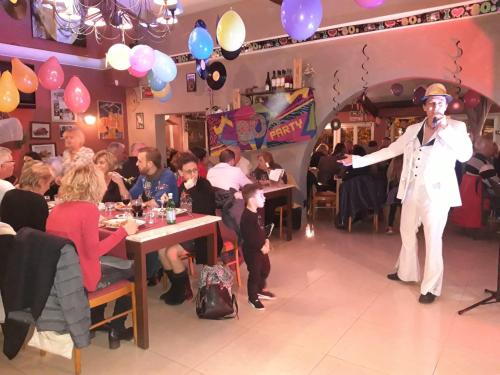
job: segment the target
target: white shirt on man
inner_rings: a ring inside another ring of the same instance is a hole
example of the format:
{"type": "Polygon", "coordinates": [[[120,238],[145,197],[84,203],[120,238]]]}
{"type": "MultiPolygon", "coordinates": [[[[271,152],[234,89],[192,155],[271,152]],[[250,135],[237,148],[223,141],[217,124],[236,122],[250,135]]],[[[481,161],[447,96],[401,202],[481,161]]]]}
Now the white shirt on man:
{"type": "Polygon", "coordinates": [[[4,195],[7,191],[15,189],[15,186],[11,183],[8,181],[1,179],[0,180],[0,204],[2,200],[4,196],[4,195]]]}
{"type": "Polygon", "coordinates": [[[212,186],[225,190],[229,190],[232,188],[238,191],[244,186],[251,183],[247,176],[244,174],[240,168],[221,162],[216,165],[208,170],[207,177],[212,186]]]}

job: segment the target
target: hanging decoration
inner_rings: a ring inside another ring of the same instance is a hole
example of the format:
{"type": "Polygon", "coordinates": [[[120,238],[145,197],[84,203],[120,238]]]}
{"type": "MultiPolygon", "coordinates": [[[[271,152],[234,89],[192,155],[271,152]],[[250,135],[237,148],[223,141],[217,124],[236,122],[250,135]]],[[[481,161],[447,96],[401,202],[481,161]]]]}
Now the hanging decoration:
{"type": "Polygon", "coordinates": [[[218,23],[216,31],[217,40],[222,49],[228,52],[238,51],[245,41],[246,32],[245,25],[239,14],[232,10],[230,10],[223,14],[218,23]]]}
{"type": "Polygon", "coordinates": [[[460,77],[460,73],[462,72],[463,68],[459,63],[459,59],[463,56],[463,50],[461,47],[461,42],[459,39],[455,44],[457,51],[456,56],[452,59],[455,66],[455,69],[453,73],[453,78],[455,82],[456,86],[456,92],[453,100],[449,103],[448,108],[448,112],[453,113],[459,113],[463,112],[464,108],[464,103],[460,97],[462,89],[461,87],[462,81],[460,77]]]}
{"type": "Polygon", "coordinates": [[[167,84],[168,83],[158,78],[153,72],[154,71],[150,71],[147,75],[147,79],[149,87],[154,91],[161,91],[167,84]]]}
{"type": "Polygon", "coordinates": [[[16,86],[19,91],[25,93],[32,93],[36,91],[38,87],[38,79],[34,71],[22,62],[17,58],[13,58],[11,62],[12,66],[12,75],[16,86]]]}
{"type": "Polygon", "coordinates": [[[208,59],[212,54],[214,46],[212,38],[208,31],[202,27],[195,27],[190,34],[188,42],[189,50],[195,59],[208,59]]]}
{"type": "Polygon", "coordinates": [[[333,109],[337,111],[339,110],[340,104],[337,100],[340,95],[340,92],[338,86],[340,82],[339,77],[338,79],[339,70],[336,70],[333,77],[334,77],[333,90],[333,96],[332,100],[333,104],[333,109]]]}
{"type": "Polygon", "coordinates": [[[13,78],[9,71],[4,71],[0,78],[0,112],[11,112],[16,109],[19,104],[20,100],[20,95],[13,78]]]}
{"type": "Polygon", "coordinates": [[[369,45],[365,44],[362,49],[362,53],[365,59],[365,61],[361,64],[361,68],[363,71],[363,75],[362,73],[361,79],[363,83],[363,101],[367,94],[368,86],[368,78],[369,72],[366,66],[368,63],[370,59],[367,53],[366,52],[368,46],[369,45]]]}
{"type": "Polygon", "coordinates": [[[131,67],[126,71],[130,72],[128,73],[134,77],[139,78],[145,77],[148,73],[148,71],[144,71],[144,72],[135,70],[131,67]]]}
{"type": "Polygon", "coordinates": [[[131,51],[130,47],[123,43],[116,43],[110,47],[106,55],[106,62],[113,68],[117,70],[126,70],[131,67],[130,63],[131,51]]]}
{"type": "Polygon", "coordinates": [[[463,98],[464,104],[466,108],[472,108],[470,109],[477,107],[480,103],[481,99],[481,95],[474,91],[469,89],[467,93],[465,94],[463,98]]]}
{"type": "Polygon", "coordinates": [[[67,106],[72,112],[77,113],[82,113],[86,112],[90,105],[90,94],[88,90],[85,86],[77,76],[73,76],[68,83],[64,91],[64,101],[67,106]]]}
{"type": "Polygon", "coordinates": [[[383,4],[384,2],[384,0],[354,0],[358,6],[369,9],[371,8],[375,8],[383,4]]]}
{"type": "Polygon", "coordinates": [[[426,89],[423,87],[421,86],[417,88],[414,91],[412,100],[413,104],[418,106],[423,104],[422,102],[422,98],[426,95],[425,94],[426,89]]]}
{"type": "Polygon", "coordinates": [[[150,70],[153,66],[155,61],[155,57],[154,50],[149,46],[140,44],[135,46],[131,49],[130,58],[130,66],[134,71],[139,72],[146,72],[150,70]]]}
{"type": "Polygon", "coordinates": [[[152,70],[153,73],[156,78],[164,82],[169,82],[173,81],[176,77],[177,73],[177,68],[174,62],[171,57],[162,52],[155,50],[154,53],[155,57],[155,61],[152,70]]]}
{"type": "Polygon", "coordinates": [[[293,38],[299,41],[303,41],[313,36],[320,25],[323,14],[321,0],[283,0],[281,7],[281,19],[282,25],[286,32],[293,38]]]}
{"type": "Polygon", "coordinates": [[[45,62],[41,65],[38,74],[38,78],[41,86],[48,90],[55,90],[61,88],[64,82],[64,73],[60,64],[56,57],[52,56],[45,62]]]}

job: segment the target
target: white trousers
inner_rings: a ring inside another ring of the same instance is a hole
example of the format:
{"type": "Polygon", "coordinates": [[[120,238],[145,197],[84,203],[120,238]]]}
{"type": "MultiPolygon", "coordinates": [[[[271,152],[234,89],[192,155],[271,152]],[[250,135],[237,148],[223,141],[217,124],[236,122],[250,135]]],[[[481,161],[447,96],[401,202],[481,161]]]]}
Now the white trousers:
{"type": "Polygon", "coordinates": [[[447,220],[450,207],[439,200],[431,201],[424,186],[411,184],[408,190],[402,205],[400,231],[402,242],[402,246],[396,267],[399,278],[404,281],[418,282],[420,278],[420,269],[419,265],[417,232],[420,224],[423,224],[424,230],[426,252],[424,272],[421,284],[421,294],[425,295],[429,292],[437,296],[441,294],[443,275],[442,236],[447,220]]]}

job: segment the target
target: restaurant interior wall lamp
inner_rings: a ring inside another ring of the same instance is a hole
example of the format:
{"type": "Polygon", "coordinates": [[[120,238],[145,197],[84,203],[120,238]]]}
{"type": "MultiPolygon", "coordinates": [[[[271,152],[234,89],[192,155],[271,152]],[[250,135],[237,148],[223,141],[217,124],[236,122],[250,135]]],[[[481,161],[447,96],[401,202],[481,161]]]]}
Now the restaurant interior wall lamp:
{"type": "Polygon", "coordinates": [[[84,120],[85,124],[90,126],[95,125],[97,120],[96,116],[95,116],[91,114],[88,114],[84,116],[84,120]]]}

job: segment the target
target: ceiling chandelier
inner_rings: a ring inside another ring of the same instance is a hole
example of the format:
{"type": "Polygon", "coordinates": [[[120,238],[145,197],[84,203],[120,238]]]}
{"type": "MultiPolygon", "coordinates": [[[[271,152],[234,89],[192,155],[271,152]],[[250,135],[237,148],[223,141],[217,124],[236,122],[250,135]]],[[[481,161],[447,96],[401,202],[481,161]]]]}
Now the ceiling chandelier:
{"type": "Polygon", "coordinates": [[[170,27],[178,22],[178,16],[184,12],[180,0],[122,0],[121,4],[118,0],[100,0],[96,1],[76,0],[36,0],[41,2],[42,7],[51,11],[54,20],[59,32],[68,35],[76,35],[84,37],[93,33],[98,43],[104,39],[108,40],[121,39],[122,43],[127,39],[139,41],[149,34],[153,40],[160,40],[170,33],[170,27]],[[127,1],[127,5],[122,4],[127,1]]]}

